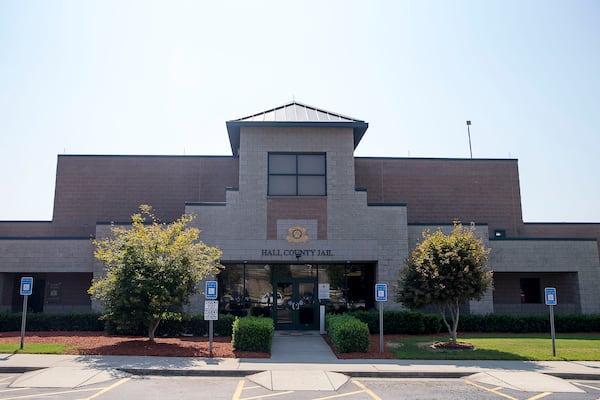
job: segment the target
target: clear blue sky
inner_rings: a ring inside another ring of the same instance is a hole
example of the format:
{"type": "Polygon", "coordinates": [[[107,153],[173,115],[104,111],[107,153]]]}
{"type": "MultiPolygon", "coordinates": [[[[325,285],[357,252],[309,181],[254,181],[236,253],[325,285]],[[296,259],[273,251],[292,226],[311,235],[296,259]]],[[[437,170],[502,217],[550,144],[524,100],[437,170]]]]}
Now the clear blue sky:
{"type": "Polygon", "coordinates": [[[0,1],[0,220],[51,220],[52,214],[57,154],[231,154],[224,122],[295,100],[364,120],[371,125],[355,154],[359,156],[469,157],[465,120],[470,119],[474,158],[518,158],[524,221],[600,222],[600,1],[594,1],[274,1],[0,1]]]}

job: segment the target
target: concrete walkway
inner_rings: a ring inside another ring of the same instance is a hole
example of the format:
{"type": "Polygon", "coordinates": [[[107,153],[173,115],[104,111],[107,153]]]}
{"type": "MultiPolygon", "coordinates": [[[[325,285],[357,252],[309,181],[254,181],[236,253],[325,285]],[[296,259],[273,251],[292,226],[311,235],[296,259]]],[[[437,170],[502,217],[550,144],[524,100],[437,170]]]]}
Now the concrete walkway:
{"type": "Polygon", "coordinates": [[[12,384],[21,387],[58,387],[73,388],[114,379],[130,374],[143,375],[157,375],[230,376],[245,377],[271,390],[336,390],[351,377],[444,378],[465,378],[472,382],[479,382],[524,391],[578,392],[580,390],[563,379],[600,380],[600,362],[565,362],[492,361],[462,360],[458,361],[390,360],[338,360],[319,334],[293,333],[283,334],[278,332],[273,339],[272,355],[271,359],[238,359],[108,356],[82,356],[15,354],[0,354],[0,372],[26,372],[12,384]]]}

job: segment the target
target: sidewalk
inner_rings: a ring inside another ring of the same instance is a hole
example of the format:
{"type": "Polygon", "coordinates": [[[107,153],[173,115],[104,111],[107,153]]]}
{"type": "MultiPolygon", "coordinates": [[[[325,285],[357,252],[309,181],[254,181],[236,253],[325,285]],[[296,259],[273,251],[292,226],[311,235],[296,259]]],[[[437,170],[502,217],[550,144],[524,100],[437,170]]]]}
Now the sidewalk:
{"type": "Polygon", "coordinates": [[[453,361],[419,360],[338,360],[320,335],[304,335],[288,337],[276,335],[273,341],[272,357],[268,359],[239,359],[107,356],[36,355],[30,354],[0,354],[0,373],[26,373],[18,384],[33,387],[76,387],[109,380],[126,374],[143,375],[218,376],[245,377],[275,391],[285,386],[307,386],[314,390],[315,386],[324,385],[319,390],[335,390],[351,377],[442,378],[468,378],[528,391],[536,391],[538,387],[557,392],[569,391],[570,384],[563,379],[600,380],[600,362],[532,361],[490,361],[468,360],[453,361]]]}

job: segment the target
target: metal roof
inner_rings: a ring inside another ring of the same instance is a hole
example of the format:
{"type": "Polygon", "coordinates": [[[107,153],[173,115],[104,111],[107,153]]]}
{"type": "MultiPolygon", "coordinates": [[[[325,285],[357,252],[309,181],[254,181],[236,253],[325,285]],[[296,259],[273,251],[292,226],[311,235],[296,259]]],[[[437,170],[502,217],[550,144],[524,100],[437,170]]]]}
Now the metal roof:
{"type": "Polygon", "coordinates": [[[265,111],[235,120],[233,121],[262,122],[266,121],[283,122],[365,122],[353,118],[300,103],[293,101],[287,104],[265,111]]]}
{"type": "Polygon", "coordinates": [[[337,113],[321,109],[293,101],[284,105],[244,117],[226,122],[228,132],[232,149],[234,156],[239,155],[239,139],[240,127],[245,126],[320,126],[349,127],[353,128],[354,134],[354,148],[357,146],[368,127],[368,123],[337,113]]]}

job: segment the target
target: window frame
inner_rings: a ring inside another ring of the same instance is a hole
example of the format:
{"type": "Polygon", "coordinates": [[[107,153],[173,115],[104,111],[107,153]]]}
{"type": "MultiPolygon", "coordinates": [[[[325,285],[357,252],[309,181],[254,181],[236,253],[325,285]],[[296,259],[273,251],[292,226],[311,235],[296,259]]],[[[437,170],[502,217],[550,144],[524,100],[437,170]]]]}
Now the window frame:
{"type": "Polygon", "coordinates": [[[267,195],[277,197],[302,197],[311,196],[316,197],[327,196],[327,156],[326,152],[268,152],[267,157],[267,195]],[[299,173],[299,156],[323,156],[323,168],[324,172],[322,174],[310,173],[299,173]],[[271,155],[284,156],[294,156],[295,160],[295,173],[271,173],[271,155]],[[324,189],[322,194],[302,194],[299,190],[299,182],[301,177],[323,177],[324,181],[324,189]],[[294,194],[271,194],[271,176],[276,177],[294,177],[295,185],[295,189],[294,194]]]}

